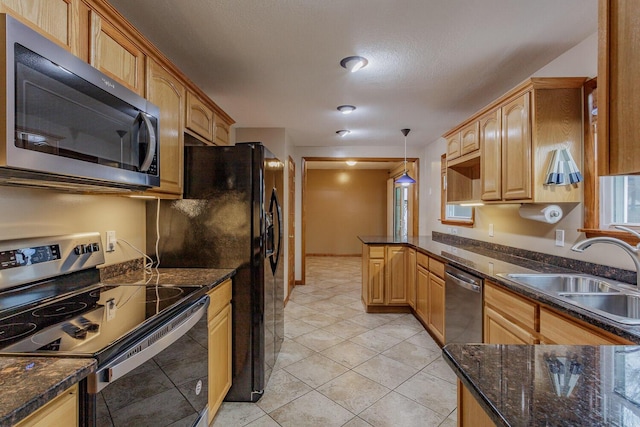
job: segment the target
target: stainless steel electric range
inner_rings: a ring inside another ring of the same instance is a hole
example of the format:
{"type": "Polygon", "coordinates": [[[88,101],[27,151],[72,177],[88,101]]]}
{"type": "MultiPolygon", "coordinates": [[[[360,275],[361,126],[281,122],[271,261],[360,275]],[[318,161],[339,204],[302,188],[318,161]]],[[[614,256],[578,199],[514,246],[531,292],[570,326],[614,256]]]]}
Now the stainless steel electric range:
{"type": "Polygon", "coordinates": [[[0,241],[0,353],[96,358],[98,363],[97,371],[81,383],[80,420],[83,426],[125,426],[207,425],[207,329],[205,313],[209,303],[207,287],[199,285],[187,286],[144,282],[114,286],[102,284],[97,266],[105,262],[99,232],[49,237],[0,241]]]}

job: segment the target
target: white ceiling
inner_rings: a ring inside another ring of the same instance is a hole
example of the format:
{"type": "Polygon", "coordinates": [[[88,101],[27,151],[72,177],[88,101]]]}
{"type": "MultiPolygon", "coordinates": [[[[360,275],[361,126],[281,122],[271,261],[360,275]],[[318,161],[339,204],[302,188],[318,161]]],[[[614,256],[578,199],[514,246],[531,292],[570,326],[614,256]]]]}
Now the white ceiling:
{"type": "Polygon", "coordinates": [[[597,0],[135,0],[109,1],[237,122],[236,127],[283,127],[295,146],[402,146],[401,128],[411,128],[407,145],[423,145],[436,139],[445,132],[597,30],[597,0]],[[338,64],[341,58],[359,54],[369,59],[369,66],[356,73],[349,73],[338,64]],[[335,108],[341,104],[354,104],[358,109],[349,116],[340,115],[335,108]],[[343,128],[352,129],[351,135],[340,139],[334,132],[343,128]]]}

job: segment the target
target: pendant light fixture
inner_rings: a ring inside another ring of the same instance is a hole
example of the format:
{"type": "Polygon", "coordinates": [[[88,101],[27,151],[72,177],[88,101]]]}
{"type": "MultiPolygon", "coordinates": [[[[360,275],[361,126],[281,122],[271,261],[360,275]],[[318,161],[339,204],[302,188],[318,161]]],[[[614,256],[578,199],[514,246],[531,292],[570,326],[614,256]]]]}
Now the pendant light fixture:
{"type": "Polygon", "coordinates": [[[404,147],[405,151],[404,158],[404,173],[400,177],[395,180],[395,182],[404,186],[408,186],[417,182],[408,175],[407,168],[406,142],[407,136],[411,129],[401,129],[401,131],[404,136],[404,147]]]}

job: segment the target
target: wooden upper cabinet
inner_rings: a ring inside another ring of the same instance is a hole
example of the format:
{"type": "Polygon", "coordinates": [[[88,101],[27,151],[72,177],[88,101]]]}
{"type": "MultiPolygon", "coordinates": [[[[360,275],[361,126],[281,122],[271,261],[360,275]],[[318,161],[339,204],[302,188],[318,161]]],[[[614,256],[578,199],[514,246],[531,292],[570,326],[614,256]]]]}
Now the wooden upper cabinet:
{"type": "Polygon", "coordinates": [[[216,145],[230,145],[230,128],[231,124],[229,123],[218,114],[215,114],[215,139],[214,141],[216,145]]]}
{"type": "Polygon", "coordinates": [[[90,10],[90,34],[89,63],[94,67],[126,87],[144,97],[145,81],[145,53],[133,43],[118,29],[110,22],[102,18],[97,12],[90,10]]]}
{"type": "Polygon", "coordinates": [[[158,106],[160,110],[159,129],[161,187],[151,190],[152,193],[160,193],[164,196],[171,195],[180,197],[182,195],[183,179],[184,123],[185,116],[184,111],[186,91],[181,82],[174,76],[153,60],[149,59],[147,69],[147,97],[150,102],[158,106]]]}
{"type": "Polygon", "coordinates": [[[480,148],[479,135],[479,124],[476,120],[476,122],[470,124],[465,127],[460,131],[460,135],[461,155],[467,154],[477,150],[480,148]]]}
{"type": "Polygon", "coordinates": [[[202,138],[207,142],[213,142],[214,136],[214,112],[193,93],[191,91],[187,92],[186,107],[186,129],[193,132],[202,138]]]}
{"type": "Polygon", "coordinates": [[[49,39],[58,43],[69,50],[76,55],[80,56],[79,18],[79,13],[78,8],[79,0],[0,0],[0,12],[9,14],[25,23],[47,37],[49,39]]]}
{"type": "Polygon", "coordinates": [[[530,94],[526,93],[502,107],[502,195],[505,200],[531,199],[531,150],[530,104],[530,94]]]}
{"type": "Polygon", "coordinates": [[[456,131],[456,133],[446,137],[447,151],[447,160],[451,160],[456,158],[461,155],[461,148],[460,133],[456,131]]]}
{"type": "Polygon", "coordinates": [[[555,150],[568,149],[577,164],[582,165],[583,128],[582,121],[582,86],[586,78],[531,78],[492,103],[450,132],[477,125],[478,143],[480,147],[477,178],[473,168],[467,168],[462,183],[472,183],[454,193],[455,186],[459,184],[451,179],[456,177],[452,171],[465,172],[462,167],[467,165],[467,156],[471,160],[476,153],[472,152],[452,162],[447,157],[447,196],[449,201],[461,202],[482,200],[486,202],[519,203],[528,202],[538,203],[581,202],[583,184],[546,185],[547,172],[555,150]],[[457,198],[451,198],[450,194],[456,194],[457,198]]]}
{"type": "Polygon", "coordinates": [[[637,43],[640,38],[640,3],[632,0],[599,0],[599,26],[598,69],[598,125],[597,129],[598,149],[598,175],[619,175],[640,173],[640,145],[637,141],[640,130],[640,102],[640,88],[638,70],[640,63],[640,50],[637,43]]]}
{"type": "Polygon", "coordinates": [[[487,201],[502,199],[501,185],[502,165],[501,132],[501,109],[498,108],[481,117],[479,121],[479,138],[481,150],[481,165],[480,169],[481,177],[481,199],[487,201]]]}

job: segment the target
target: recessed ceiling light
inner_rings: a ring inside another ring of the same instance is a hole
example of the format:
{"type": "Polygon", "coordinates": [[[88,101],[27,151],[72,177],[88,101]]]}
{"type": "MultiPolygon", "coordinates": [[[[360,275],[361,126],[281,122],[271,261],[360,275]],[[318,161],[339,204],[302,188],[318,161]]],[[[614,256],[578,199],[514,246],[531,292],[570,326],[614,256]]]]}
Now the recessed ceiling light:
{"type": "Polygon", "coordinates": [[[352,131],[348,130],[343,129],[341,130],[336,131],[336,135],[337,134],[341,137],[343,137],[351,132],[352,131]]]}
{"type": "Polygon", "coordinates": [[[346,161],[346,164],[349,166],[355,166],[357,163],[357,161],[352,161],[353,160],[349,161],[346,161]]]}
{"type": "Polygon", "coordinates": [[[366,58],[359,56],[351,56],[344,58],[340,61],[340,65],[351,72],[355,72],[363,68],[368,64],[368,60],[366,58]]]}
{"type": "Polygon", "coordinates": [[[355,106],[351,105],[341,105],[337,107],[337,110],[341,112],[343,114],[349,114],[355,110],[356,108],[355,106]]]}

